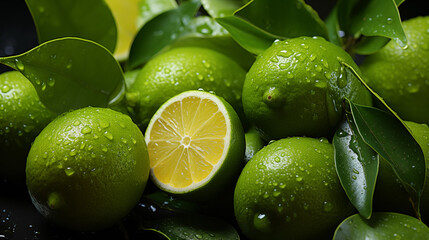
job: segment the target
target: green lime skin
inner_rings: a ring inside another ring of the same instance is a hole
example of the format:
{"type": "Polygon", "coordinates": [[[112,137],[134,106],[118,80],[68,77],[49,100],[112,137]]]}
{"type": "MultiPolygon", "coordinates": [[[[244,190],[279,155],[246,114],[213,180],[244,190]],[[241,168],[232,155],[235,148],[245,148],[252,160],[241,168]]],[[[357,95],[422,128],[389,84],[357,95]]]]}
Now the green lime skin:
{"type": "MultiPolygon", "coordinates": [[[[390,211],[407,214],[412,216],[416,216],[415,212],[409,200],[409,195],[399,178],[398,178],[387,160],[380,158],[380,163],[375,192],[374,193],[374,211],[390,211]]],[[[407,121],[406,124],[411,131],[416,140],[422,149],[424,154],[426,165],[426,177],[424,189],[421,198],[421,203],[420,210],[423,221],[427,224],[429,223],[429,129],[428,125],[407,121]]]]}
{"type": "Polygon", "coordinates": [[[29,80],[24,77],[19,71],[11,71],[0,74],[0,150],[1,154],[0,163],[0,176],[12,182],[25,184],[25,167],[27,155],[30,149],[31,145],[35,138],[40,132],[56,115],[45,107],[41,102],[34,87],[29,80]]]}
{"type": "Polygon", "coordinates": [[[245,163],[246,163],[261,149],[266,145],[265,141],[261,138],[259,133],[254,127],[250,127],[249,130],[246,131],[245,136],[245,141],[246,145],[245,150],[245,163]]]}
{"type": "Polygon", "coordinates": [[[241,100],[242,87],[245,77],[246,72],[233,60],[213,50],[199,47],[181,47],[170,50],[155,57],[151,60],[143,67],[132,85],[128,90],[127,97],[128,104],[133,118],[137,123],[141,129],[145,129],[154,113],[167,100],[182,92],[189,90],[196,90],[200,89],[213,92],[222,97],[232,105],[242,120],[244,119],[241,100]]]}
{"type": "Polygon", "coordinates": [[[256,153],[244,168],[237,182],[234,197],[234,210],[237,222],[243,234],[250,239],[331,239],[335,229],[341,221],[355,212],[354,208],[348,200],[341,186],[335,171],[333,146],[325,139],[319,139],[304,137],[294,137],[281,139],[271,143],[256,153]]]}
{"type": "Polygon", "coordinates": [[[341,63],[343,62],[351,66],[359,73],[361,72],[350,56],[344,50],[320,37],[300,37],[281,41],[276,41],[264,52],[257,58],[246,76],[243,88],[243,107],[247,120],[256,126],[266,141],[294,136],[326,137],[332,134],[343,115],[342,106],[344,96],[357,104],[372,105],[371,96],[361,82],[341,63]]]}
{"type": "Polygon", "coordinates": [[[376,53],[366,57],[360,67],[364,75],[369,86],[382,97],[389,106],[404,120],[429,124],[429,107],[428,109],[429,98],[429,16],[418,17],[403,21],[403,27],[407,37],[408,43],[408,47],[404,49],[399,46],[395,41],[390,41],[386,46],[376,53]]]}
{"type": "Polygon", "coordinates": [[[142,132],[132,121],[129,116],[106,108],[98,108],[88,107],[66,113],[58,117],[45,127],[35,140],[28,155],[26,170],[26,180],[29,193],[35,207],[46,218],[56,224],[70,229],[82,231],[94,231],[114,225],[127,215],[138,202],[145,188],[149,174],[149,161],[147,149],[142,132]]]}

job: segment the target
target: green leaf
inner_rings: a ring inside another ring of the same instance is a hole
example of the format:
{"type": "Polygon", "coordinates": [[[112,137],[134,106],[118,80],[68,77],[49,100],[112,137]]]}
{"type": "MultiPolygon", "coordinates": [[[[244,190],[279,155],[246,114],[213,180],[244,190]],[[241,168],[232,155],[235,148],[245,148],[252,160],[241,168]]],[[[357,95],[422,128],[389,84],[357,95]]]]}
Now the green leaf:
{"type": "Polygon", "coordinates": [[[264,0],[252,0],[234,14],[236,16],[246,20],[258,27],[274,35],[281,36],[285,38],[290,38],[302,36],[320,36],[328,38],[328,35],[326,27],[324,23],[313,9],[302,0],[270,0],[269,3],[264,0]]]}
{"type": "Polygon", "coordinates": [[[359,212],[362,217],[369,219],[372,213],[372,202],[378,171],[379,163],[377,153],[375,152],[365,143],[357,132],[356,127],[353,122],[349,122],[344,120],[336,132],[333,139],[333,143],[335,155],[335,162],[336,170],[342,186],[351,202],[359,212]]]}
{"type": "Polygon", "coordinates": [[[354,13],[353,8],[357,5],[361,5],[361,4],[360,0],[338,0],[336,7],[337,9],[337,16],[340,29],[346,33],[346,35],[352,35],[350,32],[350,26],[352,23],[351,19],[354,13]]]}
{"type": "Polygon", "coordinates": [[[19,55],[0,58],[0,62],[19,71],[31,81],[44,105],[52,111],[59,113],[87,106],[107,107],[110,101],[116,101],[123,92],[124,84],[124,79],[121,67],[109,51],[102,46],[94,42],[83,39],[70,37],[47,41],[25,53],[19,55]]]}
{"type": "Polygon", "coordinates": [[[425,163],[423,151],[408,129],[400,119],[386,112],[376,108],[360,105],[349,102],[354,122],[362,139],[382,157],[387,160],[400,180],[411,194],[416,207],[417,213],[419,213],[419,203],[425,181],[425,163]]]}
{"type": "Polygon", "coordinates": [[[194,239],[209,240],[222,239],[235,240],[239,240],[240,238],[236,230],[229,224],[223,220],[206,216],[193,214],[181,215],[149,221],[143,221],[142,225],[144,230],[153,231],[168,239],[175,240],[194,239]]]}
{"type": "Polygon", "coordinates": [[[110,52],[114,52],[117,39],[117,31],[114,18],[107,4],[102,0],[63,0],[59,1],[45,0],[26,0],[27,5],[33,17],[36,27],[39,39],[39,44],[53,39],[65,37],[78,37],[94,41],[106,47],[110,52]]]}
{"type": "Polygon", "coordinates": [[[334,234],[333,240],[343,240],[366,239],[376,240],[397,239],[428,239],[429,233],[429,228],[424,223],[413,217],[406,215],[397,213],[385,212],[375,212],[370,220],[367,220],[356,214],[343,221],[337,228],[334,234]]]}
{"type": "Polygon", "coordinates": [[[177,2],[174,0],[140,0],[139,3],[139,15],[137,25],[138,26],[140,27],[146,24],[150,20],[156,16],[162,13],[175,8],[177,7],[177,2]]]}
{"type": "Polygon", "coordinates": [[[233,15],[234,12],[248,2],[248,0],[201,0],[202,5],[209,15],[214,18],[221,17],[229,16],[233,15]]]}
{"type": "Polygon", "coordinates": [[[225,55],[236,61],[244,69],[249,69],[255,59],[254,55],[244,49],[234,41],[230,34],[212,18],[207,16],[201,16],[193,19],[191,21],[188,25],[183,35],[164,50],[166,51],[172,48],[188,46],[193,46],[209,48],[225,55]]]}
{"type": "Polygon", "coordinates": [[[270,47],[275,40],[281,38],[281,37],[273,35],[261,29],[242,19],[238,17],[232,16],[228,16],[226,17],[214,19],[228,31],[234,40],[241,46],[248,51],[254,54],[260,54],[270,47]]]}
{"type": "Polygon", "coordinates": [[[340,27],[338,22],[337,11],[337,6],[334,6],[334,7],[331,11],[328,16],[325,20],[325,22],[327,29],[329,37],[329,41],[337,45],[338,46],[342,47],[342,41],[340,36],[339,35],[340,27]]]}
{"type": "Polygon", "coordinates": [[[380,95],[379,95],[373,90],[369,87],[369,86],[358,73],[354,68],[347,63],[343,61],[340,59],[341,64],[346,67],[346,70],[348,74],[352,74],[356,76],[355,77],[359,79],[359,80],[367,89],[374,97],[374,99],[380,103],[382,103],[380,105],[385,107],[389,112],[397,118],[400,119],[399,115],[394,111],[390,108],[380,95]]]}
{"type": "Polygon", "coordinates": [[[402,25],[398,9],[394,0],[371,0],[363,5],[359,5],[359,9],[352,14],[350,29],[351,34],[357,37],[361,34],[365,36],[380,36],[395,40],[401,47],[407,47],[407,39],[404,31],[402,25]]]}
{"type": "Polygon", "coordinates": [[[148,203],[152,202],[152,204],[157,204],[159,209],[161,208],[167,211],[169,211],[173,213],[171,214],[178,213],[196,213],[200,210],[200,206],[196,203],[188,200],[182,199],[179,197],[171,195],[163,191],[156,191],[154,192],[144,196],[140,202],[148,202],[148,203]]]}
{"type": "Polygon", "coordinates": [[[374,37],[363,37],[354,47],[353,52],[363,55],[368,55],[372,54],[376,52],[385,46],[390,40],[389,38],[377,36],[372,36],[374,37]]]}
{"type": "Polygon", "coordinates": [[[132,69],[146,62],[165,47],[173,42],[185,32],[185,29],[197,11],[200,6],[200,0],[191,0],[180,5],[179,7],[160,14],[143,26],[137,34],[132,44],[130,51],[128,66],[132,69]]]}

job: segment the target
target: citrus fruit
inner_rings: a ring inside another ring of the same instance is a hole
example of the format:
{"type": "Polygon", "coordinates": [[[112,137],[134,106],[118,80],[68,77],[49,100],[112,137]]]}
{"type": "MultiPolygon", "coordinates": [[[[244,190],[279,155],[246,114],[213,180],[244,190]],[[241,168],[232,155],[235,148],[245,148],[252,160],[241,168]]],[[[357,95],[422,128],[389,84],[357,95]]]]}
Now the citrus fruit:
{"type": "MultiPolygon", "coordinates": [[[[409,195],[401,182],[386,159],[380,158],[380,163],[375,192],[374,193],[374,211],[392,211],[416,216],[409,200],[409,195]]],[[[407,121],[406,124],[411,131],[416,140],[422,149],[425,157],[426,167],[426,176],[425,185],[421,199],[421,213],[423,220],[428,221],[429,219],[429,129],[428,125],[407,121]]]]}
{"type": "Polygon", "coordinates": [[[348,200],[341,186],[335,171],[333,146],[325,139],[319,139],[304,137],[292,137],[275,141],[266,146],[255,154],[251,160],[247,163],[239,177],[236,186],[234,198],[234,210],[237,222],[243,234],[251,239],[327,239],[332,236],[335,229],[344,218],[354,213],[354,209],[348,200]]]}
{"type": "Polygon", "coordinates": [[[245,72],[237,63],[225,56],[210,49],[195,47],[182,47],[173,49],[157,56],[148,62],[141,70],[134,83],[128,91],[127,98],[129,105],[132,106],[131,112],[133,117],[142,129],[146,127],[152,116],[161,105],[170,98],[186,90],[195,90],[202,89],[206,91],[214,91],[217,95],[221,96],[233,106],[239,115],[242,111],[241,96],[241,91],[245,76],[245,72]]]}
{"type": "Polygon", "coordinates": [[[139,28],[138,24],[139,12],[139,5],[141,0],[129,0],[125,1],[121,0],[106,0],[106,2],[113,14],[116,24],[118,33],[117,35],[118,37],[116,47],[114,53],[115,58],[119,61],[122,61],[128,58],[129,53],[132,42],[139,28]]]}
{"type": "Polygon", "coordinates": [[[403,27],[408,40],[408,47],[404,49],[399,46],[395,41],[390,41],[386,46],[376,53],[365,58],[362,65],[360,66],[363,73],[369,86],[382,97],[389,106],[398,113],[399,116],[405,120],[429,124],[429,109],[427,106],[429,99],[429,16],[424,17],[418,17],[403,21],[403,27]]]}
{"type": "Polygon", "coordinates": [[[265,140],[278,139],[290,136],[299,136],[324,137],[332,134],[343,114],[342,107],[343,98],[346,97],[354,102],[366,105],[371,105],[371,97],[369,93],[356,77],[348,71],[342,64],[343,61],[358,71],[358,68],[351,57],[339,47],[320,37],[300,37],[281,41],[277,41],[258,57],[250,69],[245,80],[242,93],[243,108],[247,119],[257,127],[265,140]]]}
{"type": "Polygon", "coordinates": [[[260,136],[257,130],[253,127],[246,131],[245,136],[245,141],[246,145],[245,152],[245,162],[247,163],[256,153],[257,152],[265,146],[265,142],[264,141],[260,136]]]}
{"type": "Polygon", "coordinates": [[[28,156],[26,169],[27,187],[33,203],[39,212],[54,223],[75,230],[98,230],[112,225],[120,221],[137,203],[142,194],[148,179],[149,171],[149,163],[147,150],[143,135],[139,129],[131,120],[129,116],[106,108],[98,108],[88,107],[62,114],[45,127],[34,141],[28,156]]]}
{"type": "Polygon", "coordinates": [[[0,176],[15,182],[25,182],[25,166],[27,155],[30,149],[31,145],[35,138],[40,132],[56,115],[47,109],[41,102],[34,87],[29,80],[24,77],[19,71],[11,71],[0,74],[0,150],[1,154],[0,165],[0,176]]]}
{"type": "Polygon", "coordinates": [[[429,233],[429,228],[424,223],[413,217],[401,214],[389,212],[375,212],[369,220],[362,217],[358,214],[353,215],[342,222],[338,227],[332,240],[357,239],[428,239],[429,233]]]}
{"type": "Polygon", "coordinates": [[[222,98],[204,91],[192,90],[182,93],[170,99],[159,108],[152,118],[146,130],[145,138],[148,148],[151,170],[151,177],[154,183],[161,189],[167,192],[187,197],[194,200],[203,201],[213,198],[215,194],[220,192],[238,176],[243,162],[245,146],[244,139],[244,133],[239,119],[233,108],[222,98]]]}

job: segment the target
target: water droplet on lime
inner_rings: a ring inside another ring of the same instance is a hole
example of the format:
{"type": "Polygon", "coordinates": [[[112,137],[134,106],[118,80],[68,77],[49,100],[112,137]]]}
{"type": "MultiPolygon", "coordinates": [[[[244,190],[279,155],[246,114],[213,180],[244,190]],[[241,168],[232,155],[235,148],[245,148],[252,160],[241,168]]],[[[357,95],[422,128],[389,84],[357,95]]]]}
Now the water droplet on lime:
{"type": "Polygon", "coordinates": [[[68,167],[64,169],[65,174],[68,176],[72,176],[75,172],[71,167],[68,167]]]}
{"type": "Polygon", "coordinates": [[[86,126],[82,128],[81,133],[83,134],[87,134],[92,132],[92,129],[88,126],[86,126]]]}
{"type": "Polygon", "coordinates": [[[262,232],[270,232],[271,230],[271,222],[269,218],[266,214],[262,213],[256,213],[254,216],[253,224],[256,229],[262,232]]]}
{"type": "Polygon", "coordinates": [[[24,65],[20,60],[16,59],[15,64],[18,70],[20,71],[24,71],[25,67],[24,65]]]}
{"type": "Polygon", "coordinates": [[[334,207],[333,204],[332,204],[328,202],[324,202],[323,205],[323,209],[325,212],[329,212],[332,211],[333,207],[334,207]]]}

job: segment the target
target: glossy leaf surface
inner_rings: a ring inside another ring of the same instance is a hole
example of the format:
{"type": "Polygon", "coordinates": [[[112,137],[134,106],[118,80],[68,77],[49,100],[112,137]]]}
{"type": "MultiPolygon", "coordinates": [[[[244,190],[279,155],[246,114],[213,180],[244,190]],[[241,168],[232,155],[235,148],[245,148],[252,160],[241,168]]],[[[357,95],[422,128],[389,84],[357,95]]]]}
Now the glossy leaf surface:
{"type": "Polygon", "coordinates": [[[388,161],[399,178],[405,185],[412,189],[413,197],[416,202],[415,206],[419,207],[419,198],[423,190],[425,179],[425,162],[423,152],[420,146],[400,119],[386,112],[376,108],[360,105],[349,102],[354,121],[361,136],[365,142],[369,145],[382,157],[388,161]]]}
{"type": "Polygon", "coordinates": [[[303,36],[321,36],[327,38],[328,36],[326,27],[324,23],[313,9],[302,0],[270,0],[269,2],[262,0],[253,0],[237,11],[234,15],[246,20],[258,27],[272,34],[288,38],[303,36]]]}
{"type": "Polygon", "coordinates": [[[230,34],[212,18],[207,16],[201,16],[192,19],[188,25],[183,35],[164,50],[168,50],[177,47],[191,46],[208,48],[212,49],[229,57],[239,63],[242,68],[249,69],[255,58],[252,54],[248,52],[234,41],[230,34]]]}
{"type": "Polygon", "coordinates": [[[201,2],[204,8],[208,13],[210,16],[215,18],[218,17],[222,17],[229,16],[233,15],[234,12],[248,2],[248,0],[201,0],[201,2]]]}
{"type": "Polygon", "coordinates": [[[139,7],[139,14],[138,21],[137,25],[140,27],[147,23],[148,22],[153,18],[158,15],[169,10],[173,9],[177,7],[177,2],[174,0],[140,0],[139,7]]]}
{"type": "Polygon", "coordinates": [[[130,52],[128,65],[131,69],[143,64],[165,47],[173,42],[185,32],[186,27],[194,16],[200,5],[199,0],[192,0],[182,4],[177,8],[164,12],[155,17],[142,27],[136,36],[132,44],[130,52]]]}
{"type": "Polygon", "coordinates": [[[254,54],[259,54],[265,51],[269,47],[270,47],[275,40],[281,38],[281,37],[271,34],[263,30],[240,18],[235,16],[229,16],[222,18],[217,18],[216,21],[225,28],[226,28],[236,42],[248,51],[254,54]]]}
{"type": "Polygon", "coordinates": [[[389,38],[377,36],[372,36],[368,37],[365,37],[355,45],[353,51],[358,54],[365,55],[369,55],[375,53],[385,46],[390,40],[389,38]]]}
{"type": "Polygon", "coordinates": [[[370,220],[367,220],[356,214],[348,218],[339,225],[335,232],[333,239],[336,240],[344,240],[367,239],[375,240],[396,239],[428,239],[429,233],[429,228],[424,223],[413,217],[397,213],[385,212],[375,212],[370,220]]]}
{"type": "Polygon", "coordinates": [[[124,79],[121,67],[112,55],[107,49],[96,43],[88,40],[70,37],[52,40],[44,43],[33,49],[20,55],[0,58],[0,62],[21,72],[32,82],[41,100],[46,107],[55,112],[59,113],[83,107],[90,106],[107,107],[110,101],[117,99],[120,92],[123,88],[124,79]]]}
{"type": "Polygon", "coordinates": [[[353,122],[349,122],[344,120],[334,135],[333,142],[335,153],[335,162],[336,170],[342,186],[351,202],[359,212],[361,216],[367,219],[371,217],[372,211],[372,201],[375,187],[379,164],[377,154],[361,139],[353,122]]]}
{"type": "Polygon", "coordinates": [[[175,240],[184,239],[195,239],[208,240],[223,239],[238,240],[241,238],[233,227],[223,220],[215,218],[199,215],[191,215],[193,214],[184,215],[184,214],[161,219],[143,222],[143,229],[156,232],[167,239],[175,240]]]}
{"type": "Polygon", "coordinates": [[[27,5],[33,17],[36,27],[40,44],[53,39],[65,37],[78,37],[94,41],[106,47],[111,53],[115,49],[117,38],[117,31],[114,18],[107,4],[102,0],[63,0],[59,1],[43,0],[26,0],[27,5]]]}
{"type": "Polygon", "coordinates": [[[356,34],[356,33],[360,33],[366,36],[381,36],[389,38],[395,40],[401,47],[405,47],[407,44],[407,39],[404,31],[402,25],[398,9],[394,0],[372,0],[367,4],[363,10],[357,12],[357,13],[352,20],[351,31],[356,34]]]}

